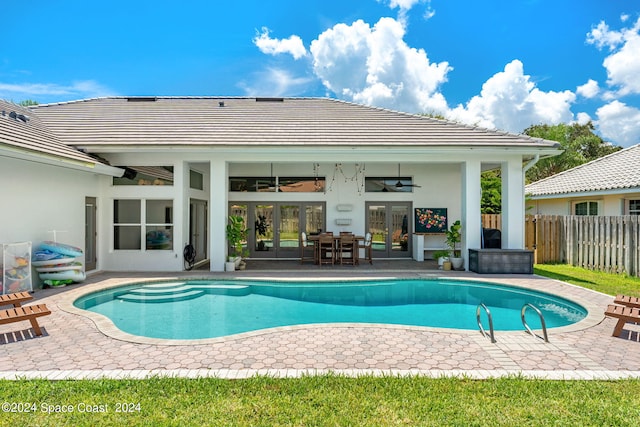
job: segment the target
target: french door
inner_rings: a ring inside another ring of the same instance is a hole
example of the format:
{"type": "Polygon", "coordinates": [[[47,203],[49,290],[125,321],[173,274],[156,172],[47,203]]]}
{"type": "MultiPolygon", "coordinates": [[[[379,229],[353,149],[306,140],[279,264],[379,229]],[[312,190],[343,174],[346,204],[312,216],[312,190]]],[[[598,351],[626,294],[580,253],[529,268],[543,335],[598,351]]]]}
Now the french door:
{"type": "Polygon", "coordinates": [[[195,262],[204,261],[207,257],[207,236],[208,208],[206,200],[190,199],[190,206],[189,233],[189,243],[194,247],[196,254],[195,262]]]}
{"type": "Polygon", "coordinates": [[[412,206],[411,202],[366,202],[366,230],[372,233],[372,256],[380,258],[403,258],[412,256],[412,224],[411,220],[412,206]]]}
{"type": "Polygon", "coordinates": [[[249,251],[250,257],[255,258],[296,258],[300,256],[299,240],[300,234],[303,230],[308,234],[322,231],[325,227],[325,202],[252,202],[250,203],[232,203],[229,209],[230,215],[239,215],[243,217],[248,229],[246,247],[249,251]]]}
{"type": "Polygon", "coordinates": [[[85,270],[88,271],[95,270],[97,266],[97,253],[96,251],[97,245],[96,241],[97,237],[97,212],[96,197],[85,197],[85,270]]]}

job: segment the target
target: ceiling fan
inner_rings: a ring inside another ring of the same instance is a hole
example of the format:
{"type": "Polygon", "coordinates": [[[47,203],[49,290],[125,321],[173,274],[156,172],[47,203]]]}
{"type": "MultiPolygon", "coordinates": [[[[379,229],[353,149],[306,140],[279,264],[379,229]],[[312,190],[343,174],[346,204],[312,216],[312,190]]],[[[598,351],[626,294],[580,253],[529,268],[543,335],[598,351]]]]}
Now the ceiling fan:
{"type": "Polygon", "coordinates": [[[398,180],[395,185],[395,188],[412,187],[421,188],[421,186],[416,184],[403,184],[400,178],[401,178],[400,163],[398,165],[398,180]]]}

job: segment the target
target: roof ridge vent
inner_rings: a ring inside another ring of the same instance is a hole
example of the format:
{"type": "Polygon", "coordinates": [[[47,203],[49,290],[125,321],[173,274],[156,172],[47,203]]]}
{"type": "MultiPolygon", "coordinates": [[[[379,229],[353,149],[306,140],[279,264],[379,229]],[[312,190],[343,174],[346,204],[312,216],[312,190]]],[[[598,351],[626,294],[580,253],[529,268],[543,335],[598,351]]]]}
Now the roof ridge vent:
{"type": "Polygon", "coordinates": [[[157,97],[127,97],[127,102],[153,102],[157,101],[157,97]]]}
{"type": "Polygon", "coordinates": [[[256,102],[283,102],[284,100],[284,98],[278,97],[257,97],[256,100],[256,102]]]}

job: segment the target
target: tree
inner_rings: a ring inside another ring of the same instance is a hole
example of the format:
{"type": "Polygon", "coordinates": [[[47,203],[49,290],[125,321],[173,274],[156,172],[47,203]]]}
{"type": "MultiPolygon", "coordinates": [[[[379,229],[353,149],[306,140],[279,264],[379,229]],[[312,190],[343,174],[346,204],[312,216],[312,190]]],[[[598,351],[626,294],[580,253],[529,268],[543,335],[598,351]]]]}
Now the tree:
{"type": "Polygon", "coordinates": [[[605,142],[599,136],[595,134],[592,122],[582,125],[575,123],[571,125],[566,124],[550,125],[537,125],[531,126],[525,130],[524,134],[531,136],[559,142],[564,152],[557,156],[541,160],[527,172],[526,177],[527,182],[534,182],[572,168],[617,151],[622,148],[605,142]]]}
{"type": "MultiPolygon", "coordinates": [[[[530,136],[559,142],[563,153],[557,156],[540,160],[526,174],[527,183],[534,182],[580,165],[617,151],[622,148],[605,142],[594,132],[594,125],[590,122],[583,125],[576,124],[540,125],[529,126],[523,133],[530,136]]],[[[501,214],[501,183],[500,170],[483,172],[481,178],[482,193],[481,210],[483,214],[501,214]]]]}
{"type": "Polygon", "coordinates": [[[19,102],[19,105],[26,107],[31,106],[38,105],[39,103],[37,101],[28,99],[29,100],[24,100],[19,102]]]}
{"type": "Polygon", "coordinates": [[[481,206],[481,214],[501,214],[501,176],[499,170],[492,170],[481,173],[481,180],[482,195],[481,206]]]}

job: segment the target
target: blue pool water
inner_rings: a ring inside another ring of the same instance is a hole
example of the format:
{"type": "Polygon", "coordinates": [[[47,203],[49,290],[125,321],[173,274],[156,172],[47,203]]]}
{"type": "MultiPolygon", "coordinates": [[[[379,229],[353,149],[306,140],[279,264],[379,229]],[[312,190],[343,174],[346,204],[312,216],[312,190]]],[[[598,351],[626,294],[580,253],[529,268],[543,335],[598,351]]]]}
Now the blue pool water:
{"type": "MultiPolygon", "coordinates": [[[[471,281],[443,280],[398,280],[304,283],[221,280],[198,280],[183,282],[167,282],[125,286],[86,295],[73,302],[76,307],[104,315],[113,321],[118,328],[130,334],[154,338],[175,339],[196,339],[211,338],[281,326],[322,323],[368,323],[422,326],[478,330],[476,308],[482,302],[491,310],[495,330],[523,330],[520,313],[524,304],[531,303],[542,311],[548,328],[564,326],[583,320],[587,313],[581,306],[553,295],[507,286],[471,281]]],[[[527,310],[526,321],[532,329],[540,329],[540,319],[533,310],[527,310]]],[[[488,329],[487,316],[482,312],[483,326],[488,329]]]]}

